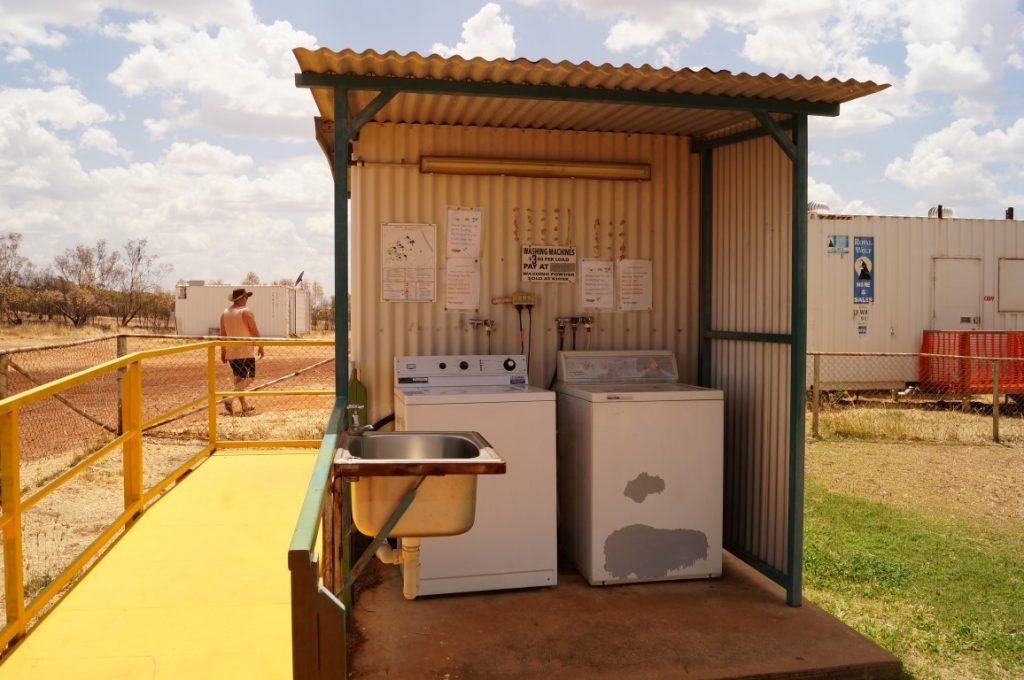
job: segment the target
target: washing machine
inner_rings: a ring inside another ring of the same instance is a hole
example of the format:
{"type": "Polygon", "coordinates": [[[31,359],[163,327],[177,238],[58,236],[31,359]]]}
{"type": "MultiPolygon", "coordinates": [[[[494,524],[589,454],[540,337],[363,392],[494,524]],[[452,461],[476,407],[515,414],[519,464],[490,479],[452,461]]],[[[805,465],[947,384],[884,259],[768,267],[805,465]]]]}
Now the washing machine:
{"type": "Polygon", "coordinates": [[[555,392],[528,385],[526,356],[470,355],[462,356],[408,356],[395,358],[395,422],[397,430],[423,431],[478,431],[506,461],[505,475],[481,475],[478,479],[476,515],[473,527],[463,535],[421,539],[419,596],[427,595],[548,586],[557,584],[557,528],[556,511],[555,392]]]}
{"type": "Polygon", "coordinates": [[[557,381],[559,542],[562,550],[591,585],[717,577],[721,574],[722,557],[723,421],[723,391],[679,384],[677,363],[671,350],[647,351],[567,351],[559,353],[557,381]]]}

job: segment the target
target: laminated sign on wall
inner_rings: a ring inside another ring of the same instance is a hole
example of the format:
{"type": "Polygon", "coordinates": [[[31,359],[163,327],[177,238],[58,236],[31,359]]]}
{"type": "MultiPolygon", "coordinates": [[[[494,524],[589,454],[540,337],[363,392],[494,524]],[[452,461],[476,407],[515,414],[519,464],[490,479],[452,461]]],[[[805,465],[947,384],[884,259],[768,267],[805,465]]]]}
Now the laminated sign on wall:
{"type": "Polygon", "coordinates": [[[483,208],[449,207],[447,211],[445,285],[445,309],[449,311],[462,310],[475,310],[480,306],[481,272],[479,257],[481,250],[483,226],[483,208]]]}
{"type": "Polygon", "coordinates": [[[383,301],[432,302],[436,297],[436,226],[424,224],[383,224],[381,240],[381,275],[382,297],[383,301]]]}
{"type": "Polygon", "coordinates": [[[576,279],[576,248],[571,246],[545,246],[523,245],[522,250],[522,282],[542,282],[575,283],[576,279]]]}

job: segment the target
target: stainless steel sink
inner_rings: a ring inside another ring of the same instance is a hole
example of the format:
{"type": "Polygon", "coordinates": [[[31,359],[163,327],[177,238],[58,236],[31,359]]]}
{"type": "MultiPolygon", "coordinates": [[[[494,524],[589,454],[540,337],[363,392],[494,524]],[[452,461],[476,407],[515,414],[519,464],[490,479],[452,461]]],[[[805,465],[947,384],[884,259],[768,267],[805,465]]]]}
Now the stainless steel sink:
{"type": "Polygon", "coordinates": [[[354,464],[358,458],[365,462],[394,463],[410,461],[462,461],[478,463],[493,463],[501,460],[482,436],[475,432],[450,433],[428,432],[393,432],[389,433],[366,433],[348,438],[347,456],[343,455],[342,460],[347,460],[354,464]]]}
{"type": "Polygon", "coordinates": [[[470,530],[475,516],[477,474],[504,474],[505,462],[477,432],[375,432],[356,435],[342,433],[334,463],[334,475],[350,478],[353,521],[360,532],[372,536],[380,532],[407,491],[415,485],[419,477],[426,477],[416,494],[415,499],[389,534],[392,538],[453,535],[470,530]]]}

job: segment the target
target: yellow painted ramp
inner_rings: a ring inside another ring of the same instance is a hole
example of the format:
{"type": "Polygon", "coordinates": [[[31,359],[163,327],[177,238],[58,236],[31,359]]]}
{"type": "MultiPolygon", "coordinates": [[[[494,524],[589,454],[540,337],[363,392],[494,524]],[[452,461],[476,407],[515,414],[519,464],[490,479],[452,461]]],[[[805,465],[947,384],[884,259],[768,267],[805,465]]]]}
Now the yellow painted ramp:
{"type": "Polygon", "coordinates": [[[291,677],[290,589],[286,553],[315,460],[315,451],[284,451],[268,453],[216,453],[152,507],[0,667],[0,680],[149,679],[279,679],[291,677]]]}

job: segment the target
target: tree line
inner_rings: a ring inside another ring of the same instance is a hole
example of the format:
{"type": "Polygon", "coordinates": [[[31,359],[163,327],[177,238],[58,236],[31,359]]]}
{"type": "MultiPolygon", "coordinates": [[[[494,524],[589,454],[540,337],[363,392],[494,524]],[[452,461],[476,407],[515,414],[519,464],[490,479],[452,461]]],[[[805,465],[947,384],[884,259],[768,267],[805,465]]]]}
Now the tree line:
{"type": "Polygon", "coordinates": [[[171,266],[160,262],[150,250],[147,239],[131,239],[119,249],[113,248],[103,239],[91,246],[77,245],[54,257],[52,262],[42,267],[38,266],[21,253],[22,235],[15,232],[0,235],[0,319],[17,325],[29,318],[62,320],[78,327],[99,316],[113,317],[119,326],[127,326],[133,322],[165,327],[169,322],[173,309],[173,296],[160,288],[160,283],[171,270],[171,266]]]}
{"type": "MultiPolygon", "coordinates": [[[[58,320],[80,327],[99,317],[112,317],[120,327],[139,325],[154,328],[166,328],[173,325],[174,293],[161,288],[161,284],[173,269],[169,264],[161,263],[151,251],[147,239],[131,239],[117,249],[100,239],[92,246],[80,244],[66,250],[41,268],[22,254],[22,234],[14,232],[0,235],[0,321],[19,324],[29,319],[58,320]]],[[[314,328],[333,329],[334,298],[326,296],[321,283],[315,281],[302,285],[309,293],[314,328]]],[[[259,285],[261,281],[257,273],[249,272],[240,285],[259,285]]],[[[297,285],[299,281],[279,279],[271,285],[297,285]]]]}

